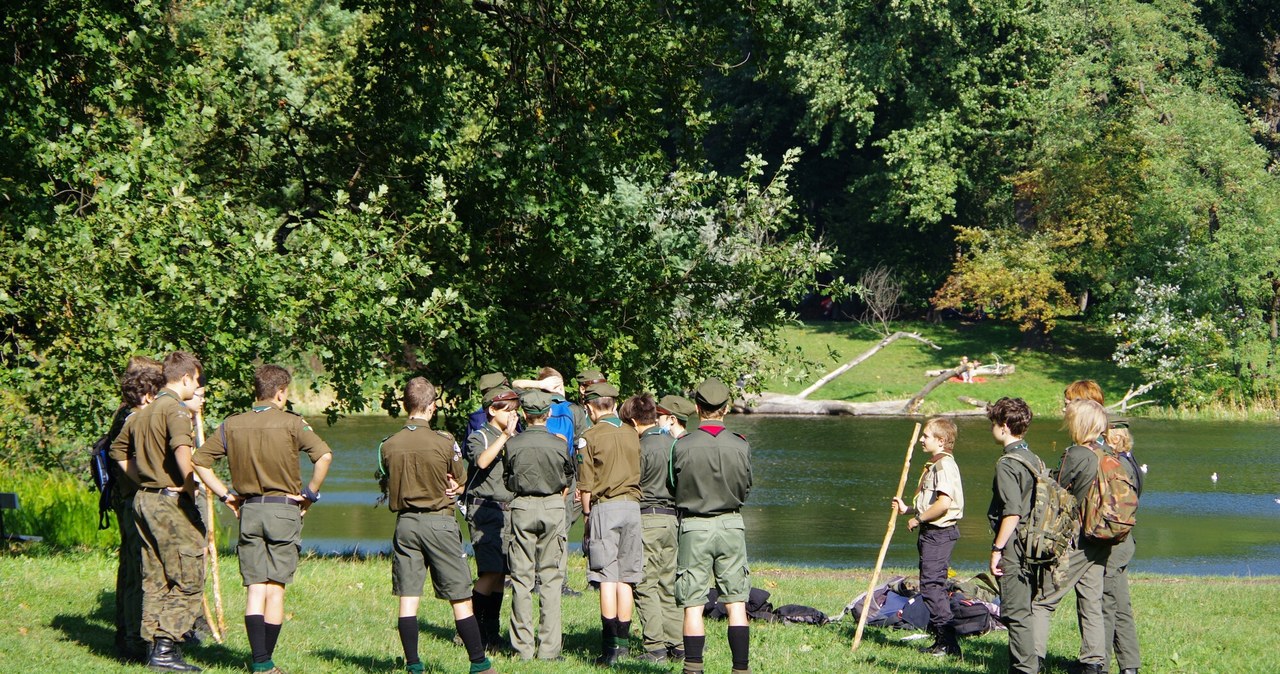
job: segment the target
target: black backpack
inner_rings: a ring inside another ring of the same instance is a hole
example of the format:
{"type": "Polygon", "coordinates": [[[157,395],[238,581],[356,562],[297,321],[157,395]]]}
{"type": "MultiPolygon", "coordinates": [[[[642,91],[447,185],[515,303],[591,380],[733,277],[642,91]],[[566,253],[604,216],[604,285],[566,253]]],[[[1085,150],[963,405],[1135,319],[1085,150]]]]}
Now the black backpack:
{"type": "Polygon", "coordinates": [[[90,465],[90,474],[93,486],[100,494],[98,508],[99,521],[98,526],[99,530],[104,530],[110,528],[110,518],[109,514],[112,510],[113,493],[116,480],[109,457],[110,441],[110,434],[105,434],[94,442],[91,448],[90,465]]]}

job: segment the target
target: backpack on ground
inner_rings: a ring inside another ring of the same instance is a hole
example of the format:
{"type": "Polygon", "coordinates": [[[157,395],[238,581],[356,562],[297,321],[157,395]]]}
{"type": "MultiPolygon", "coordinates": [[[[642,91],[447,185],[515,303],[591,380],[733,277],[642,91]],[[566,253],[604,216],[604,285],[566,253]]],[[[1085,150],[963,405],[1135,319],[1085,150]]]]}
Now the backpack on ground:
{"type": "Polygon", "coordinates": [[[1138,490],[1122,461],[1109,446],[1091,443],[1088,447],[1097,457],[1099,462],[1097,474],[1089,489],[1081,514],[1081,535],[1093,540],[1110,543],[1119,543],[1127,537],[1135,524],[1138,505],[1138,490]]]}
{"type": "Polygon", "coordinates": [[[110,518],[109,514],[113,509],[113,491],[115,487],[115,478],[111,468],[109,454],[110,445],[108,441],[109,435],[104,434],[91,446],[90,467],[91,478],[95,489],[100,493],[98,508],[99,521],[98,526],[99,530],[104,530],[110,528],[110,518]]]}
{"type": "Polygon", "coordinates": [[[1042,462],[1037,457],[1035,466],[1030,460],[1015,453],[1002,455],[1000,460],[1011,459],[1028,468],[1035,478],[1035,482],[1031,513],[1018,526],[1016,535],[1023,551],[1023,560],[1026,565],[1052,567],[1064,561],[1076,541],[1080,527],[1079,510],[1074,496],[1051,476],[1042,462]]]}

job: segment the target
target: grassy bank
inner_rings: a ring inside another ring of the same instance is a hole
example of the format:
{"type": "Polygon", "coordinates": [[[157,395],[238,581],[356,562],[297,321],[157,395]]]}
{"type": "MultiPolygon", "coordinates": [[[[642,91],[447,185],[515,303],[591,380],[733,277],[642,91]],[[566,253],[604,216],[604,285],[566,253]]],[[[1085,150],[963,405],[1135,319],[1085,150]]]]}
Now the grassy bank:
{"type": "MultiPolygon", "coordinates": [[[[973,323],[950,321],[939,324],[915,321],[895,323],[893,329],[919,333],[942,348],[938,351],[912,339],[899,340],[812,394],[811,398],[865,402],[910,398],[928,383],[927,370],[956,367],[962,355],[986,364],[1001,362],[1016,365],[1016,373],[1003,377],[989,377],[981,384],[944,383],[927,397],[921,409],[925,414],[972,408],[956,398],[962,395],[989,401],[1005,396],[1023,397],[1037,415],[1059,416],[1061,412],[1061,394],[1066,385],[1077,379],[1096,379],[1104,389],[1109,402],[1120,398],[1130,386],[1142,383],[1140,372],[1118,367],[1111,359],[1114,344],[1106,335],[1072,322],[1063,322],[1053,334],[1053,348],[1041,351],[1019,348],[1021,336],[1013,325],[992,321],[973,323]]],[[[764,390],[781,393],[797,393],[830,371],[875,345],[882,336],[856,323],[814,321],[788,328],[784,337],[790,349],[819,364],[814,370],[792,369],[780,377],[764,382],[764,390]]],[[[1188,418],[1240,418],[1276,415],[1272,406],[1245,407],[1224,405],[1219,409],[1193,411],[1153,406],[1142,407],[1142,414],[1188,418]]]]}
{"type": "MultiPolygon", "coordinates": [[[[114,559],[105,553],[52,553],[36,548],[0,554],[0,599],[8,609],[0,614],[0,671],[11,672],[54,666],[59,671],[134,672],[141,668],[117,664],[112,657],[114,559]]],[[[1280,578],[1189,578],[1137,576],[1132,590],[1145,654],[1143,672],[1280,671],[1280,654],[1266,638],[1280,608],[1280,578]]],[[[402,672],[394,623],[395,601],[389,590],[389,560],[313,558],[304,560],[287,599],[287,617],[276,659],[288,672],[402,672]]],[[[900,642],[910,632],[870,629],[859,652],[849,653],[854,623],[847,621],[822,627],[778,624],[756,625],[752,633],[752,665],[756,672],[992,672],[1007,668],[1005,634],[999,632],[965,640],[966,656],[962,663],[944,664],[914,651],[918,642],[900,642]]],[[[761,564],[753,570],[754,584],[771,591],[774,604],[806,603],[833,614],[867,583],[867,570],[782,567],[761,564]]],[[[564,599],[565,663],[519,662],[503,657],[494,658],[498,671],[569,674],[599,671],[590,664],[598,646],[599,625],[595,594],[564,599]]],[[[224,560],[222,575],[230,634],[227,642],[191,648],[188,657],[213,673],[247,671],[248,649],[240,612],[244,600],[234,557],[224,560]]],[[[453,627],[444,601],[423,600],[421,653],[430,672],[466,671],[464,651],[452,645],[453,627]]],[[[1064,602],[1052,626],[1049,672],[1063,672],[1078,648],[1073,607],[1064,602]]],[[[708,623],[708,672],[729,671],[729,656],[722,623],[708,623]]],[[[620,670],[635,673],[670,671],[675,668],[628,661],[620,670]]],[[[585,574],[579,557],[571,562],[571,585],[582,589],[585,574]]]]}

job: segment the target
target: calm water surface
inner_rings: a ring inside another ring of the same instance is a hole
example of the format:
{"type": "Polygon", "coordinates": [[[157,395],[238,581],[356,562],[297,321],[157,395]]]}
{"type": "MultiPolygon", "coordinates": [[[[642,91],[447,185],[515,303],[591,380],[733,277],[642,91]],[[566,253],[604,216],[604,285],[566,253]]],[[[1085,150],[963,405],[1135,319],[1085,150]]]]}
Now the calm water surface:
{"type": "MultiPolygon", "coordinates": [[[[895,491],[914,421],[901,419],[756,417],[731,415],[727,425],[752,441],[755,484],[743,514],[747,518],[749,555],[753,560],[837,567],[868,567],[873,565],[887,525],[890,499],[895,491]]],[[[1138,551],[1132,570],[1166,573],[1244,575],[1280,574],[1280,467],[1276,450],[1278,423],[1137,421],[1133,425],[1136,456],[1149,467],[1136,532],[1138,551]]],[[[317,430],[335,449],[335,460],[324,490],[324,500],[313,508],[306,521],[303,546],[322,552],[388,551],[395,516],[384,508],[373,508],[377,487],[372,477],[378,441],[403,426],[400,420],[356,416],[317,430]]],[[[988,557],[991,535],[986,520],[994,463],[1001,449],[992,440],[986,420],[961,420],[956,455],[965,486],[966,510],[953,560],[956,567],[978,569],[988,557]]],[[[1053,467],[1067,442],[1058,418],[1035,422],[1028,438],[1033,451],[1053,467]]],[[[911,567],[916,563],[915,538],[901,518],[885,563],[911,567]]],[[[916,447],[908,484],[909,494],[926,456],[916,447]]],[[[580,522],[570,540],[580,540],[580,522]]]]}

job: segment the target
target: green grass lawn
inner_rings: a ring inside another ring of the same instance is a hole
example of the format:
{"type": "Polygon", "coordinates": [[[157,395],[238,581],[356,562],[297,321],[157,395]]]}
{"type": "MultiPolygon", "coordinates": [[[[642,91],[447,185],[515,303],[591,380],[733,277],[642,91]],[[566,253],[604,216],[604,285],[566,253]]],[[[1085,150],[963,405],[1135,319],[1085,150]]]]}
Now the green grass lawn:
{"type": "MultiPolygon", "coordinates": [[[[812,394],[811,398],[864,402],[910,398],[928,383],[925,370],[956,367],[962,354],[986,364],[998,361],[1016,365],[1016,373],[1006,377],[991,377],[983,384],[944,383],[927,397],[920,411],[927,413],[973,408],[956,399],[961,395],[992,401],[1004,396],[1023,397],[1038,415],[1060,416],[1062,391],[1068,383],[1078,379],[1095,379],[1103,388],[1109,402],[1121,398],[1130,385],[1141,383],[1138,372],[1117,367],[1111,359],[1113,344],[1108,337],[1078,323],[1063,321],[1053,333],[1053,347],[1042,352],[1019,348],[1021,336],[1013,325],[992,321],[974,323],[950,321],[939,324],[917,321],[895,323],[893,329],[919,333],[942,348],[937,351],[915,340],[900,339],[812,394]]],[[[883,337],[855,322],[814,322],[788,328],[784,335],[791,351],[819,364],[817,369],[804,370],[797,368],[764,383],[764,391],[796,394],[820,377],[875,345],[883,337]]]]}
{"type": "MultiPolygon", "coordinates": [[[[36,547],[25,553],[0,553],[0,671],[138,672],[144,669],[117,663],[112,656],[114,559],[107,553],[52,553],[36,547]]],[[[1140,576],[1134,579],[1133,593],[1144,655],[1143,673],[1280,672],[1280,650],[1273,647],[1269,626],[1280,609],[1280,578],[1187,578],[1140,576]]],[[[394,620],[396,601],[390,594],[390,561],[383,559],[305,558],[286,601],[287,616],[275,661],[291,673],[402,672],[394,620]]],[[[964,640],[965,660],[942,662],[914,651],[919,642],[900,642],[906,631],[869,629],[859,652],[849,652],[854,623],[849,620],[824,627],[780,624],[756,625],[752,631],[752,670],[763,673],[846,672],[994,672],[1006,670],[1006,639],[1003,631],[964,640]]],[[[771,591],[774,604],[809,604],[833,615],[866,585],[869,571],[760,565],[753,569],[754,585],[771,591]]],[[[600,637],[595,593],[564,599],[565,663],[519,662],[502,656],[493,659],[499,672],[591,673],[600,637]]],[[[230,637],[225,644],[208,643],[188,650],[189,659],[214,673],[248,671],[249,654],[241,616],[243,597],[234,556],[223,560],[222,573],[230,637]]],[[[421,653],[429,672],[466,672],[464,649],[452,645],[453,627],[445,601],[423,599],[421,653]]],[[[1074,611],[1067,601],[1061,606],[1051,634],[1049,672],[1063,672],[1078,650],[1074,611]]],[[[724,623],[708,622],[707,672],[729,672],[730,666],[724,623]]],[[[619,670],[634,673],[679,671],[676,667],[628,661],[619,670]]],[[[570,578],[573,588],[584,587],[582,558],[572,558],[570,578]]]]}

